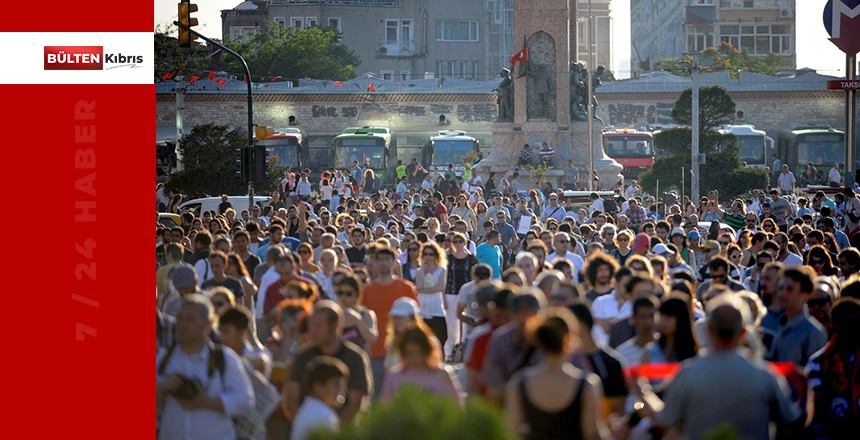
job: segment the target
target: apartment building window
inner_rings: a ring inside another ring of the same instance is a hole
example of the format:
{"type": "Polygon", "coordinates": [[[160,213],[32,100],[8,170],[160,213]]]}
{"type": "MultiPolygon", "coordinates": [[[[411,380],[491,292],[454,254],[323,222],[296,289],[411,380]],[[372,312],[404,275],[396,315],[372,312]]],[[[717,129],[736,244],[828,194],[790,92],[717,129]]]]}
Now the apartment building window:
{"type": "Polygon", "coordinates": [[[297,29],[302,29],[303,27],[304,21],[304,17],[291,17],[290,20],[290,24],[291,26],[296,28],[297,29]]]}
{"type": "Polygon", "coordinates": [[[453,21],[441,20],[436,22],[436,41],[472,42],[479,42],[478,33],[479,25],[477,21],[453,21]]]}
{"type": "Polygon", "coordinates": [[[382,70],[380,73],[382,77],[383,80],[392,81],[394,78],[394,71],[392,70],[382,70]]]}
{"type": "Polygon", "coordinates": [[[714,4],[714,0],[689,0],[689,4],[692,6],[713,6],[714,4]]]}
{"type": "Polygon", "coordinates": [[[230,36],[231,40],[235,40],[245,42],[250,36],[259,31],[259,27],[243,27],[230,27],[230,36]]]}
{"type": "Polygon", "coordinates": [[[763,55],[769,52],[785,55],[791,54],[791,46],[790,25],[780,25],[742,24],[740,25],[725,25],[721,26],[721,41],[730,43],[735,47],[739,49],[747,49],[750,54],[759,55],[763,55]]]}
{"type": "Polygon", "coordinates": [[[399,20],[395,19],[386,19],[385,24],[385,44],[389,44],[396,45],[398,42],[398,34],[399,20]]]}
{"type": "Polygon", "coordinates": [[[477,61],[473,61],[472,64],[472,79],[474,80],[478,80],[479,78],[479,64],[477,61]]]}
{"type": "Polygon", "coordinates": [[[436,78],[441,78],[443,74],[443,61],[437,61],[436,64],[436,78]]]}
{"type": "Polygon", "coordinates": [[[410,48],[412,39],[413,39],[413,34],[412,30],[413,26],[413,21],[410,19],[400,19],[400,43],[401,47],[408,49],[410,48]]]}
{"type": "Polygon", "coordinates": [[[713,47],[713,26],[708,26],[686,25],[686,52],[700,52],[709,47],[713,47]]]}
{"type": "Polygon", "coordinates": [[[286,26],[286,18],[284,17],[274,17],[273,21],[281,26],[286,26]]]}
{"type": "Polygon", "coordinates": [[[308,28],[313,27],[318,25],[317,17],[305,17],[305,27],[308,28]]]}
{"type": "Polygon", "coordinates": [[[337,17],[330,17],[328,20],[328,27],[335,29],[336,29],[340,32],[342,32],[342,22],[341,18],[337,17]]]}
{"type": "Polygon", "coordinates": [[[447,64],[446,74],[450,77],[455,77],[456,75],[455,69],[456,65],[455,61],[448,61],[447,64]]]}
{"type": "Polygon", "coordinates": [[[408,70],[401,70],[400,73],[400,81],[406,81],[410,80],[411,72],[408,70]]]}

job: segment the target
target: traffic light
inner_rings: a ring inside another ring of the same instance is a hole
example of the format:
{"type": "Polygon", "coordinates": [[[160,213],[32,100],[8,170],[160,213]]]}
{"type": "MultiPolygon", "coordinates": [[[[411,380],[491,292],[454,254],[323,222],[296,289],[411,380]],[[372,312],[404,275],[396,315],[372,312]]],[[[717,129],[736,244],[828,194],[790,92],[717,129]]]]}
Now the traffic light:
{"type": "Polygon", "coordinates": [[[267,150],[265,145],[256,145],[254,148],[253,160],[254,158],[254,183],[260,185],[264,185],[268,183],[269,178],[269,174],[267,170],[268,166],[267,150]]]}
{"type": "Polygon", "coordinates": [[[274,130],[272,127],[264,126],[255,126],[255,137],[257,141],[264,140],[270,136],[274,136],[274,130]]]}
{"type": "MultiPolygon", "coordinates": [[[[191,4],[189,0],[183,0],[178,5],[178,22],[190,28],[198,25],[198,20],[191,17],[191,13],[199,11],[196,4],[191,4]]],[[[197,39],[190,32],[180,27],[179,30],[179,45],[182,47],[190,47],[191,41],[197,39]]]]}
{"type": "Polygon", "coordinates": [[[247,147],[235,149],[237,158],[236,163],[238,170],[235,175],[240,178],[240,179],[243,184],[248,182],[251,178],[252,172],[251,172],[253,161],[253,150],[247,147]]]}

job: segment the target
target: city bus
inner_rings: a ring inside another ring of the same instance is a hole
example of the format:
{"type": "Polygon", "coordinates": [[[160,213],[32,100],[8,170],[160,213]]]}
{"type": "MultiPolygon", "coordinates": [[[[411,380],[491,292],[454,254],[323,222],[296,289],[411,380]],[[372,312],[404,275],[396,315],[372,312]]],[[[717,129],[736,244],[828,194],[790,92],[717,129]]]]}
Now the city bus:
{"type": "Polygon", "coordinates": [[[388,168],[394,165],[390,163],[389,158],[393,159],[397,157],[396,146],[396,141],[392,142],[392,136],[389,128],[379,127],[352,127],[344,129],[343,133],[337,136],[332,140],[331,151],[334,161],[334,168],[342,170],[347,170],[351,168],[354,160],[361,164],[369,164],[374,173],[379,177],[384,184],[392,183],[388,178],[390,173],[388,168]]]}
{"type": "Polygon", "coordinates": [[[294,170],[299,170],[306,166],[307,152],[307,134],[303,131],[297,128],[274,128],[275,134],[266,138],[265,140],[255,140],[255,145],[263,145],[266,147],[267,155],[270,158],[276,155],[278,160],[274,167],[284,168],[289,166],[294,170]]]}
{"type": "Polygon", "coordinates": [[[603,144],[605,153],[624,167],[622,174],[626,179],[633,179],[639,176],[643,172],[651,168],[654,161],[654,156],[653,137],[652,133],[626,129],[603,132],[603,144]]]}
{"type": "Polygon", "coordinates": [[[771,165],[772,161],[772,154],[776,152],[774,140],[770,137],[764,131],[755,129],[754,125],[729,125],[722,129],[718,130],[721,134],[733,134],[737,136],[740,153],[740,160],[746,163],[746,167],[753,168],[764,168],[771,165]]]}
{"type": "MultiPolygon", "coordinates": [[[[844,152],[844,132],[834,129],[828,125],[801,125],[795,127],[790,131],[786,131],[780,134],[778,142],[778,156],[783,164],[787,164],[798,180],[800,181],[810,161],[825,177],[834,163],[839,163],[844,170],[845,157],[844,152]]],[[[779,170],[771,170],[776,173],[779,170]]]]}
{"type": "Polygon", "coordinates": [[[448,163],[453,163],[455,173],[461,175],[464,168],[461,156],[465,156],[474,150],[476,157],[472,164],[473,166],[476,161],[480,151],[479,141],[473,137],[467,135],[466,131],[443,130],[430,137],[428,142],[423,149],[421,163],[433,167],[437,167],[441,170],[447,170],[448,163]]]}

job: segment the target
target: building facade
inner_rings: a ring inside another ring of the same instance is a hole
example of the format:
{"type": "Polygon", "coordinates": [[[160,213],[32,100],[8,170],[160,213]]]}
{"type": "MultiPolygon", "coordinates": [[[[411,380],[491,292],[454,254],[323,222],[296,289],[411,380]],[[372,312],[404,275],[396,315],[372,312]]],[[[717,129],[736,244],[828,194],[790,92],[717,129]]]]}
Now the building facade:
{"type": "MultiPolygon", "coordinates": [[[[244,2],[232,9],[222,11],[222,33],[224,37],[239,38],[248,33],[261,30],[267,20],[284,26],[303,28],[315,26],[334,28],[342,33],[341,41],[359,56],[361,63],[356,69],[356,74],[372,74],[387,80],[403,81],[429,78],[487,79],[487,47],[490,40],[483,34],[489,30],[484,6],[491,2],[466,2],[453,0],[317,0],[312,2],[296,0],[271,0],[264,2],[244,2]]],[[[501,57],[510,52],[509,37],[502,44],[501,57]]],[[[494,0],[502,3],[509,0],[494,0]]]]}
{"type": "Polygon", "coordinates": [[[783,65],[790,70],[796,68],[795,33],[795,0],[631,0],[631,68],[634,77],[657,68],[661,58],[676,58],[685,54],[695,55],[701,53],[705,48],[717,46],[722,42],[727,42],[739,49],[747,49],[752,56],[763,56],[770,52],[783,56],[783,65]]]}
{"type": "Polygon", "coordinates": [[[588,1],[579,0],[576,4],[576,32],[575,37],[576,45],[571,47],[576,49],[576,57],[570,57],[588,66],[589,53],[589,44],[595,57],[595,65],[603,65],[609,70],[614,70],[612,47],[612,19],[610,15],[610,0],[591,0],[591,10],[594,26],[593,41],[588,44],[588,1]]]}

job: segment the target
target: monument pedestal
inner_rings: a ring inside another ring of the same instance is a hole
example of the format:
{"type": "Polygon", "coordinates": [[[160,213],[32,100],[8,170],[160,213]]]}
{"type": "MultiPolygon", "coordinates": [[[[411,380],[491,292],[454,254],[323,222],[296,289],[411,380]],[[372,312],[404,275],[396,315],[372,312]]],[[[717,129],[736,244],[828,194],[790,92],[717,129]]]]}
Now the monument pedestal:
{"type": "MultiPolygon", "coordinates": [[[[593,138],[592,145],[594,169],[600,181],[595,185],[594,190],[613,190],[623,183],[623,178],[621,174],[623,166],[605,154],[602,144],[603,122],[595,118],[593,125],[593,138]]],[[[590,176],[588,145],[588,121],[576,121],[571,123],[570,131],[571,137],[570,151],[574,165],[580,172],[579,182],[581,186],[587,187],[590,176]]]]}

